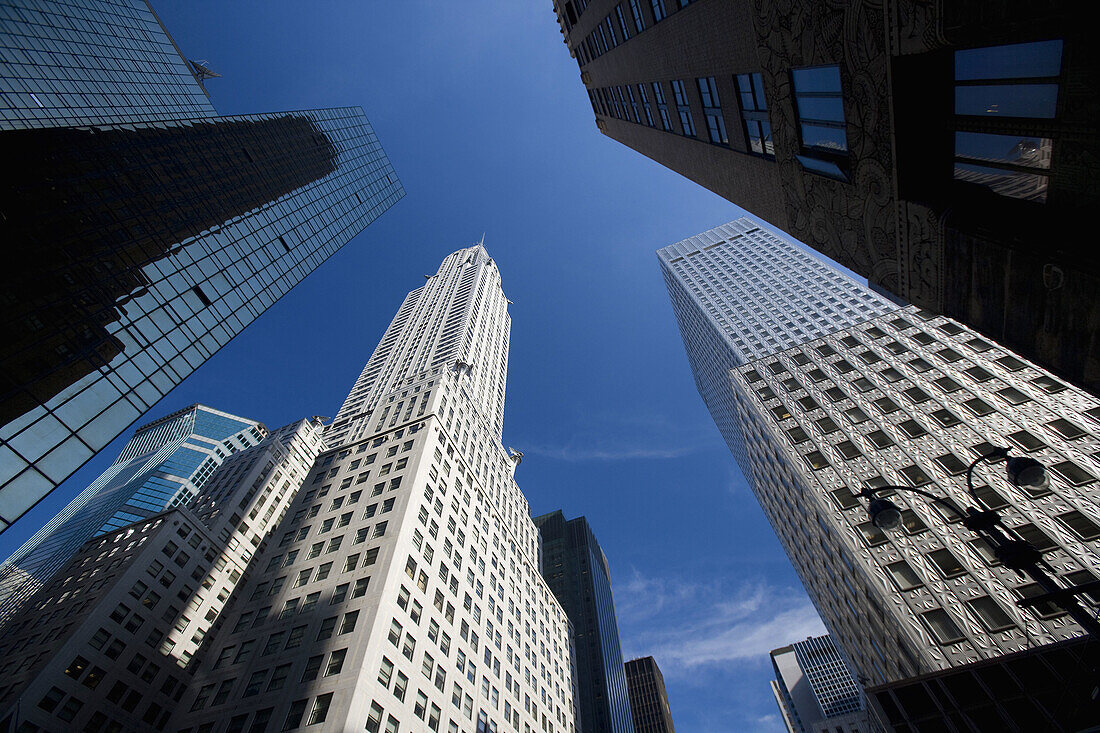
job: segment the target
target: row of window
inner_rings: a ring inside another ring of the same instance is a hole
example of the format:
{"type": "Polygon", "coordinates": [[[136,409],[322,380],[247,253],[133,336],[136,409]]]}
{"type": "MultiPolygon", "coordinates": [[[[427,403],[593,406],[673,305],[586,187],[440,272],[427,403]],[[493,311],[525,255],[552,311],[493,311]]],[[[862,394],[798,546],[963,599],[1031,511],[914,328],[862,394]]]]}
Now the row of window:
{"type": "MultiPolygon", "coordinates": [[[[790,70],[798,118],[801,149],[797,157],[804,167],[813,172],[844,180],[848,152],[839,67],[834,65],[790,70]]],[[[661,81],[594,89],[588,92],[595,113],[674,132],[661,81]],[[648,98],[651,89],[656,108],[652,107],[648,98]]],[[[762,75],[756,72],[733,75],[732,81],[746,147],[745,152],[772,159],[775,154],[762,75]]],[[[698,77],[695,82],[707,130],[707,139],[713,144],[729,147],[725,113],[720,97],[717,77],[698,77]]],[[[698,137],[686,86],[683,80],[670,80],[681,136],[698,137]]]]}
{"type": "MultiPolygon", "coordinates": [[[[574,50],[579,66],[583,69],[586,64],[642,32],[649,26],[656,24],[668,17],[670,8],[673,12],[688,6],[694,0],[626,0],[615,5],[609,13],[584,39],[575,45],[574,50]]],[[[563,18],[567,32],[571,31],[579,16],[587,6],[587,0],[567,0],[563,6],[563,18]]]]}
{"type": "MultiPolygon", "coordinates": [[[[1095,479],[1070,460],[1055,463],[1051,469],[1073,485],[1081,485],[1095,479]]],[[[1047,447],[1045,443],[1028,431],[1023,429],[1003,436],[1023,451],[1033,452],[1047,447]]],[[[1085,431],[1068,419],[1056,418],[1046,424],[1054,433],[1068,441],[1085,437],[1085,431]]],[[[946,407],[928,413],[940,428],[950,428],[963,422],[946,407]]],[[[897,427],[910,438],[918,438],[929,433],[915,417],[897,423],[897,427]]],[[[994,408],[981,398],[974,397],[962,402],[975,416],[984,416],[994,412],[994,408]]],[[[1031,380],[1034,385],[1049,393],[1061,391],[1066,387],[1047,375],[1040,375],[1031,380]]],[[[995,392],[1009,404],[1014,405],[1030,399],[1015,387],[1006,387],[995,392]]],[[[957,367],[978,383],[989,381],[995,376],[982,366],[957,367]]],[[[850,440],[833,445],[843,460],[850,460],[863,454],[850,440]]],[[[865,436],[874,447],[881,450],[894,445],[893,440],[880,429],[865,436]]],[[[882,414],[891,414],[901,409],[895,400],[887,395],[871,401],[882,414]]],[[[1028,365],[1010,355],[1004,355],[994,361],[1009,372],[1018,372],[1028,365]]],[[[967,466],[954,456],[944,456],[940,462],[945,470],[952,474],[963,473],[967,466]]],[[[901,391],[916,405],[932,399],[922,388],[914,386],[901,391]]],[[[948,394],[963,387],[951,377],[945,376],[930,381],[948,394]]],[[[879,386],[866,377],[861,376],[847,383],[863,394],[879,386]]],[[[830,416],[816,420],[816,427],[825,435],[838,431],[839,427],[830,416]]],[[[949,346],[934,352],[947,363],[958,363],[963,356],[949,346]]],[[[843,412],[855,425],[870,419],[863,409],[857,406],[843,412]]],[[[802,427],[797,425],[786,430],[792,442],[798,445],[810,438],[802,427]]],[[[825,389],[825,394],[834,404],[850,397],[840,386],[825,389]]],[[[820,451],[814,451],[806,457],[814,469],[829,466],[828,460],[820,451]]],[[[868,365],[882,362],[882,358],[872,348],[855,354],[868,365]]],[[[890,382],[900,381],[906,376],[891,366],[876,373],[890,382]]],[[[828,364],[841,375],[854,371],[852,364],[843,358],[828,364]]],[[[921,356],[906,363],[917,372],[927,372],[933,366],[921,356]]],[[[797,399],[802,410],[811,411],[820,407],[811,395],[797,399]]],[[[966,343],[977,352],[987,351],[992,346],[980,338],[972,338],[966,343]]],[[[787,392],[794,392],[804,388],[794,377],[786,377],[782,383],[787,392]]],[[[790,411],[782,404],[770,409],[777,419],[784,420],[790,417],[790,411]]],[[[815,382],[824,381],[828,376],[819,368],[815,367],[806,373],[815,382]]],[[[910,336],[926,345],[936,341],[926,333],[920,330],[910,336]]],[[[778,397],[773,389],[765,386],[757,390],[763,401],[778,397]]],[[[767,364],[769,370],[779,378],[787,371],[778,361],[767,364]]],[[[892,341],[885,345],[895,355],[908,351],[902,344],[892,341]]],[[[958,334],[962,329],[949,321],[939,327],[946,333],[958,334]]],[[[841,339],[845,346],[856,349],[862,345],[853,335],[841,339]]],[[[830,345],[822,344],[816,350],[827,358],[837,353],[830,345]]],[[[865,331],[875,340],[887,335],[880,329],[873,327],[865,331]]],[[[763,379],[756,369],[744,373],[751,382],[763,379]]],[[[799,365],[809,365],[809,357],[800,353],[793,357],[799,365]]],[[[983,455],[993,446],[983,443],[975,447],[976,455],[983,455]]],[[[911,327],[905,319],[894,319],[911,327]]]]}
{"type": "MultiPolygon", "coordinates": [[[[421,522],[427,526],[427,521],[429,509],[427,508],[434,504],[438,514],[442,512],[443,505],[439,500],[434,497],[434,493],[431,487],[426,487],[426,491],[425,498],[429,501],[427,507],[422,507],[421,516],[421,522]]],[[[418,572],[414,564],[412,565],[410,577],[416,579],[418,587],[423,591],[426,590],[428,583],[428,575],[422,571],[418,572]]],[[[349,504],[353,503],[358,500],[358,496],[353,502],[350,495],[346,497],[346,504],[345,501],[345,496],[342,494],[334,498],[330,510],[334,512],[338,511],[349,504]]],[[[299,521],[304,521],[318,515],[320,511],[320,505],[318,504],[308,510],[300,510],[298,517],[299,521]]],[[[281,554],[268,560],[270,570],[285,566],[288,561],[287,556],[281,554]]],[[[430,564],[433,552],[430,545],[422,545],[423,541],[423,537],[418,530],[416,533],[420,540],[416,543],[419,550],[422,546],[426,559],[430,564]]],[[[418,601],[412,601],[413,606],[410,606],[410,613],[416,616],[416,620],[419,621],[422,611],[418,601]]],[[[241,628],[243,624],[247,624],[250,621],[249,612],[245,612],[245,614],[240,620],[235,631],[241,628]]],[[[461,531],[457,529],[453,517],[449,526],[452,533],[457,532],[459,537],[463,537],[461,531]]],[[[454,619],[454,607],[447,603],[448,620],[454,619]]],[[[300,534],[300,530],[292,532],[288,532],[287,535],[290,539],[287,540],[287,544],[300,534]]],[[[446,634],[442,634],[442,641],[438,643],[445,645],[449,650],[450,641],[446,634]]],[[[336,459],[327,457],[322,460],[322,468],[325,468],[336,459]]],[[[443,604],[442,597],[437,593],[438,602],[437,606],[442,613],[443,604]]],[[[346,450],[339,454],[330,454],[341,458],[346,457],[351,452],[346,450]]],[[[289,562],[296,562],[298,559],[297,551],[291,550],[294,556],[289,562]]],[[[433,538],[438,531],[438,527],[433,520],[431,523],[435,528],[432,532],[433,538]]],[[[457,579],[454,579],[451,584],[454,591],[457,591],[457,579]]],[[[317,578],[313,575],[311,580],[309,579],[311,576],[307,575],[306,583],[315,581],[317,578]]],[[[442,574],[446,572],[445,567],[441,564],[440,569],[441,577],[445,577],[442,574]]],[[[443,457],[437,448],[437,460],[442,461],[443,457]]],[[[342,522],[343,519],[333,516],[324,521],[331,519],[342,522]]],[[[476,554],[471,557],[472,564],[476,564],[476,554]]],[[[433,626],[438,630],[438,625],[433,619],[433,626]]],[[[481,567],[484,568],[484,559],[480,559],[481,567]]],[[[464,630],[469,627],[463,622],[464,630]]],[[[431,626],[429,632],[429,637],[432,636],[431,626]]],[[[450,549],[447,549],[447,554],[450,555],[450,549]]],[[[458,508],[456,503],[455,509],[457,513],[458,508]]],[[[325,572],[323,577],[327,577],[327,572],[325,572]]],[[[223,654],[230,653],[223,650],[223,654]]],[[[457,494],[455,498],[457,503],[458,498],[457,494]]],[[[496,561],[494,557],[494,565],[496,565],[496,561]]],[[[471,579],[471,585],[475,582],[471,579]]],[[[475,516],[475,521],[479,521],[475,516]]],[[[472,606],[467,610],[472,610],[472,606]]],[[[480,616],[480,612],[475,615],[480,616]]],[[[295,612],[292,608],[291,613],[295,612]]],[[[301,572],[310,572],[307,570],[301,572]]],[[[307,496],[306,499],[312,498],[307,496]]],[[[318,496],[322,495],[318,492],[318,496]]],[[[472,576],[472,568],[470,573],[472,576]]],[[[410,654],[414,653],[410,650],[410,654]]],[[[448,449],[449,454],[451,449],[448,449]]],[[[449,546],[449,539],[447,543],[449,546]]],[[[303,634],[305,630],[303,627],[303,634]]]]}

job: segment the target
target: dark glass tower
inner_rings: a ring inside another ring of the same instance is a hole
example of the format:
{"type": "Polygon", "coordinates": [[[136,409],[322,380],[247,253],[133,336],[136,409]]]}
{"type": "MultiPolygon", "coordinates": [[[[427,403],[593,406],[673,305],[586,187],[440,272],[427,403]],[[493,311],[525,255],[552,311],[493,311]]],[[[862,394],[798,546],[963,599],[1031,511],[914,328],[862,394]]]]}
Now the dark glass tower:
{"type": "Polygon", "coordinates": [[[217,116],[193,70],[144,0],[95,0],[53,5],[14,0],[0,7],[0,153],[8,163],[0,177],[0,240],[9,245],[0,287],[0,527],[2,532],[264,311],[405,194],[361,108],[346,108],[226,117],[217,116]]]}
{"type": "Polygon", "coordinates": [[[585,518],[566,520],[560,510],[534,518],[541,535],[543,575],[574,625],[577,666],[577,712],[581,730],[585,733],[634,733],[630,704],[607,560],[585,518]]]}
{"type": "Polygon", "coordinates": [[[625,666],[626,676],[634,722],[635,733],[676,733],[670,710],[667,693],[662,674],[653,656],[628,661],[625,666]]]}

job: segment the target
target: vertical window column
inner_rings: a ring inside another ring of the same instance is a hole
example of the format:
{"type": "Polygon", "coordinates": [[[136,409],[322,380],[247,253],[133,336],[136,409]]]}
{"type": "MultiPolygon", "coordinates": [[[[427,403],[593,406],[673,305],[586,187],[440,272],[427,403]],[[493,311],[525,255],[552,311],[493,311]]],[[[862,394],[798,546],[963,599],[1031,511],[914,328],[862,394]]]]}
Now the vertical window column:
{"type": "Polygon", "coordinates": [[[641,120],[638,102],[637,101],[632,86],[628,84],[625,88],[630,104],[633,115],[633,121],[636,123],[641,124],[641,120]]]}
{"type": "Polygon", "coordinates": [[[637,86],[646,119],[646,124],[650,127],[654,127],[654,120],[650,104],[645,85],[640,83],[637,86]]]}
{"type": "Polygon", "coordinates": [[[658,107],[658,110],[662,125],[663,131],[671,131],[672,127],[666,99],[660,82],[653,82],[652,85],[655,101],[658,107]]]}
{"type": "Polygon", "coordinates": [[[843,181],[848,181],[845,171],[848,161],[848,151],[839,66],[831,65],[796,69],[792,70],[792,82],[796,101],[801,141],[801,154],[795,156],[807,170],[843,181]]]}
{"type": "Polygon", "coordinates": [[[728,138],[720,104],[715,77],[707,77],[703,78],[696,78],[702,101],[704,114],[706,119],[710,142],[721,145],[728,145],[728,138]]]}
{"type": "Polygon", "coordinates": [[[691,113],[685,86],[682,80],[672,80],[671,83],[674,93],[674,97],[682,128],[682,135],[690,137],[696,137],[696,130],[691,113]]]}
{"type": "Polygon", "coordinates": [[[638,34],[645,29],[645,22],[639,4],[640,0],[630,0],[631,13],[633,17],[635,29],[638,34]]]}
{"type": "Polygon", "coordinates": [[[750,74],[739,74],[735,77],[740,103],[743,128],[749,148],[749,152],[769,158],[774,158],[774,148],[762,81],[762,76],[759,72],[750,74]]]}
{"type": "Polygon", "coordinates": [[[621,40],[625,42],[630,36],[625,16],[621,4],[615,7],[615,13],[618,23],[621,35],[621,40]]]}

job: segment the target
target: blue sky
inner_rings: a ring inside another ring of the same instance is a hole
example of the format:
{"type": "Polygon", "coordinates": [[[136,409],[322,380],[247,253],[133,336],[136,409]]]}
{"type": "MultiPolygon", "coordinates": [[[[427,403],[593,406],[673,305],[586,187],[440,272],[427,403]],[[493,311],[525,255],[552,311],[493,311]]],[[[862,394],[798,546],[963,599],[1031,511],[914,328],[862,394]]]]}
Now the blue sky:
{"type": "MultiPolygon", "coordinates": [[[[550,0],[482,2],[226,2],[161,0],[153,5],[187,56],[205,60],[225,77],[208,82],[214,105],[223,114],[362,105],[409,194],[156,406],[148,420],[197,401],[277,426],[311,414],[334,415],[400,302],[449,252],[484,238],[514,303],[504,442],[527,454],[516,476],[536,514],[560,508],[569,516],[587,515],[610,561],[625,656],[655,655],[665,675],[678,732],[782,731],[770,690],[769,650],[824,629],[695,390],[654,252],[658,248],[738,217],[742,210],[599,133],[576,67],[561,39],[550,0]]],[[[0,557],[5,557],[114,460],[129,431],[0,538],[0,557]]]]}

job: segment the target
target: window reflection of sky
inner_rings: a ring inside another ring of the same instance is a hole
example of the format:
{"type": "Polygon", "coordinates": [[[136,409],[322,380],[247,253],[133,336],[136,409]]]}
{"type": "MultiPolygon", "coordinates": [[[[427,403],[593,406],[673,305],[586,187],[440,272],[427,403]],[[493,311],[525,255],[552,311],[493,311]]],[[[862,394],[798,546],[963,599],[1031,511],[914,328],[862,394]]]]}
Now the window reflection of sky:
{"type": "Polygon", "coordinates": [[[808,147],[821,148],[842,152],[847,150],[845,129],[841,128],[827,127],[804,123],[801,125],[804,144],[808,147]]]}
{"type": "Polygon", "coordinates": [[[994,115],[1010,117],[1055,118],[1058,89],[1057,84],[1002,84],[1000,85],[976,85],[956,86],[955,91],[955,113],[963,115],[994,115]]]}
{"type": "Polygon", "coordinates": [[[1063,44],[1061,40],[1052,40],[956,51],[955,56],[955,80],[960,81],[970,80],[1051,77],[1059,75],[1063,44]]]}
{"type": "Polygon", "coordinates": [[[1052,142],[1047,138],[981,133],[955,132],[955,152],[957,156],[1021,164],[1036,167],[1050,168],[1049,156],[1040,154],[1045,147],[1048,151],[1052,142]]]}
{"type": "Polygon", "coordinates": [[[828,92],[839,93],[841,86],[839,70],[839,66],[825,66],[811,68],[795,69],[792,73],[797,94],[819,92],[828,92]]]}

